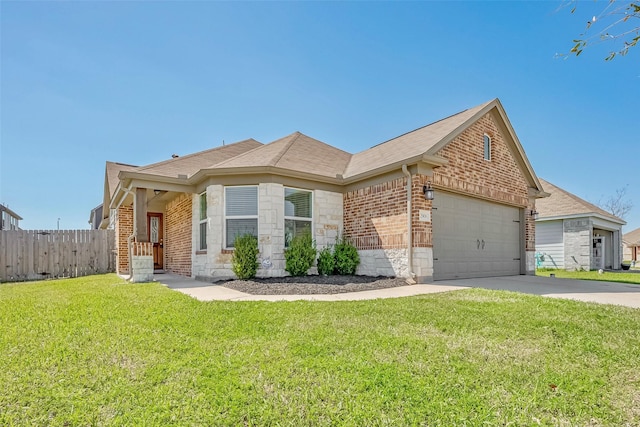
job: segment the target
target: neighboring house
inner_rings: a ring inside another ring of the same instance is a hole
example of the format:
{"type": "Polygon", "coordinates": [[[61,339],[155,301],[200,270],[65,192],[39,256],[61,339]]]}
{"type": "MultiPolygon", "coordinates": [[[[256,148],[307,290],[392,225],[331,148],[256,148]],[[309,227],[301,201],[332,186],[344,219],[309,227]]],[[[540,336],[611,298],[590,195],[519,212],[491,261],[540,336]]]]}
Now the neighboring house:
{"type": "Polygon", "coordinates": [[[89,219],[90,229],[100,229],[100,227],[103,217],[103,205],[101,204],[99,205],[93,209],[91,211],[89,219]]]}
{"type": "Polygon", "coordinates": [[[537,267],[573,270],[620,269],[622,258],[622,227],[625,221],[586,201],[548,182],[540,179],[545,192],[550,194],[549,198],[541,199],[536,203],[538,214],[536,221],[535,242],[537,263],[537,267]]]}
{"type": "Polygon", "coordinates": [[[19,223],[23,218],[3,204],[0,204],[0,230],[19,230],[19,223]]]}
{"type": "Polygon", "coordinates": [[[451,278],[530,274],[535,270],[534,244],[535,224],[531,214],[535,209],[535,199],[546,196],[498,99],[494,99],[353,155],[298,132],[264,145],[252,139],[140,167],[107,162],[105,180],[102,229],[114,222],[118,249],[118,273],[130,273],[130,259],[135,274],[139,253],[152,253],[154,268],[182,275],[213,280],[232,277],[231,262],[235,235],[246,233],[257,235],[259,245],[260,277],[285,275],[284,250],[292,237],[310,230],[319,248],[334,244],[339,236],[347,236],[359,250],[361,261],[357,274],[410,277],[419,282],[451,278]],[[434,200],[425,200],[424,189],[431,185],[435,192],[434,200]]]}
{"type": "Polygon", "coordinates": [[[624,234],[622,238],[623,242],[623,260],[632,261],[636,261],[636,266],[638,261],[640,261],[640,227],[628,233],[624,234]]]}

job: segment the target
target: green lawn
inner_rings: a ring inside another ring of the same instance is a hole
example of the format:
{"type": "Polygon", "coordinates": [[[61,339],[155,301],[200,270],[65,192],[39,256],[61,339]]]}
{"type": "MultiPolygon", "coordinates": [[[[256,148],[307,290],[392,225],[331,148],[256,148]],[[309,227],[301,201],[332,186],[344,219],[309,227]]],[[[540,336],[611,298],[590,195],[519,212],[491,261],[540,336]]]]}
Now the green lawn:
{"type": "Polygon", "coordinates": [[[127,284],[112,274],[78,279],[0,285],[0,425],[149,425],[261,425],[305,426],[324,425],[426,425],[430,426],[559,425],[640,425],[640,310],[478,289],[397,299],[350,302],[200,302],[156,284],[127,284]]]}
{"type": "Polygon", "coordinates": [[[604,281],[619,282],[635,284],[640,284],[640,273],[626,272],[623,271],[619,272],[604,272],[601,274],[596,271],[571,271],[552,269],[536,269],[536,275],[541,276],[549,277],[550,274],[555,274],[556,277],[561,278],[565,278],[585,280],[591,280],[604,281]]]}

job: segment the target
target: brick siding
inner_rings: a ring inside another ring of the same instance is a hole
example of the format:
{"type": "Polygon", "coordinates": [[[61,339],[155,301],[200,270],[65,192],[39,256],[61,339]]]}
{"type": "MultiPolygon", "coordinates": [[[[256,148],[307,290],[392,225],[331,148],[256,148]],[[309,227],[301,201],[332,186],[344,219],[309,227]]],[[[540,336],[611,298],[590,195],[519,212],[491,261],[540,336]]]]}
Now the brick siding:
{"type": "Polygon", "coordinates": [[[407,228],[406,189],[406,178],[399,178],[388,182],[377,184],[345,193],[343,197],[344,209],[344,233],[359,250],[380,249],[392,249],[405,248],[407,244],[406,232],[407,228]]]}
{"type": "Polygon", "coordinates": [[[429,177],[422,175],[413,175],[412,178],[413,183],[412,188],[412,247],[420,247],[424,248],[428,247],[432,247],[432,222],[420,221],[419,216],[421,210],[431,211],[432,205],[432,201],[429,201],[424,198],[423,187],[430,179],[429,177]]]}
{"type": "Polygon", "coordinates": [[[522,207],[528,206],[528,184],[491,114],[488,113],[454,139],[436,154],[449,160],[449,164],[435,169],[432,181],[435,187],[447,188],[456,192],[522,207]],[[491,161],[484,160],[484,148],[483,137],[485,133],[492,138],[491,161]]]}
{"type": "Polygon", "coordinates": [[[192,250],[192,195],[183,193],[171,201],[166,205],[165,224],[164,254],[165,258],[165,270],[169,272],[185,276],[191,276],[192,250]]]}
{"type": "Polygon", "coordinates": [[[129,269],[128,246],[127,240],[129,236],[133,234],[133,206],[120,206],[117,211],[117,219],[115,228],[116,246],[118,251],[117,256],[117,274],[129,274],[129,269]]]}
{"type": "MultiPolygon", "coordinates": [[[[511,205],[526,209],[525,238],[526,250],[535,250],[535,223],[528,213],[536,205],[529,201],[528,191],[529,185],[491,114],[489,112],[439,151],[437,155],[449,160],[448,164],[435,169],[432,177],[421,175],[412,175],[412,247],[432,248],[432,223],[419,220],[420,210],[431,211],[432,202],[424,199],[422,188],[428,180],[436,190],[440,189],[511,205]],[[492,138],[491,160],[484,160],[484,144],[483,137],[485,133],[492,138]]],[[[406,177],[344,193],[344,230],[359,250],[405,248],[407,244],[406,191],[406,177]]]]}
{"type": "Polygon", "coordinates": [[[528,213],[535,208],[535,203],[529,200],[528,191],[529,185],[502,134],[491,113],[488,113],[467,129],[436,154],[449,160],[449,164],[445,165],[434,170],[432,183],[435,188],[448,189],[455,192],[515,206],[525,209],[525,243],[527,251],[535,251],[535,220],[528,213]],[[491,160],[484,160],[484,144],[483,137],[485,133],[491,137],[491,160]]]}

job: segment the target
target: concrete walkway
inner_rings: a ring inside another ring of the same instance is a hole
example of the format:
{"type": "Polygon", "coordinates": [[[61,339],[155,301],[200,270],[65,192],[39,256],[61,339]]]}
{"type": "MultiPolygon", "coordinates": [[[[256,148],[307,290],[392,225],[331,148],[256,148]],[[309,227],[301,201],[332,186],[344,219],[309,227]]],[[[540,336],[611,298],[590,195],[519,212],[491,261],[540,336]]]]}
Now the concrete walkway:
{"type": "Polygon", "coordinates": [[[443,284],[411,285],[392,288],[348,293],[336,294],[292,295],[253,295],[230,289],[220,285],[197,281],[193,279],[169,274],[155,275],[155,280],[175,290],[193,297],[201,301],[293,301],[303,300],[312,301],[348,301],[403,297],[457,290],[467,288],[463,286],[443,284]]]}
{"type": "Polygon", "coordinates": [[[209,283],[197,281],[193,279],[169,274],[155,275],[155,280],[173,289],[203,301],[295,301],[299,300],[318,301],[348,301],[403,297],[465,289],[473,287],[497,290],[505,290],[556,298],[560,298],[640,308],[640,285],[634,285],[621,283],[564,279],[534,276],[513,276],[439,281],[432,284],[412,285],[377,290],[337,294],[299,295],[252,295],[209,283]]]}

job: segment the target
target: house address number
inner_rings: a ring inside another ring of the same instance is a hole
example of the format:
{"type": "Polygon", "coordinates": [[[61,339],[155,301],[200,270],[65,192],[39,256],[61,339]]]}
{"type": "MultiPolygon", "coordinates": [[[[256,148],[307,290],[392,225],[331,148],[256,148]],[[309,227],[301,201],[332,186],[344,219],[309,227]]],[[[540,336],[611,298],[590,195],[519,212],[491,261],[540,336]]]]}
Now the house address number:
{"type": "Polygon", "coordinates": [[[431,211],[425,210],[420,210],[419,213],[419,221],[424,222],[431,222],[431,211]]]}

